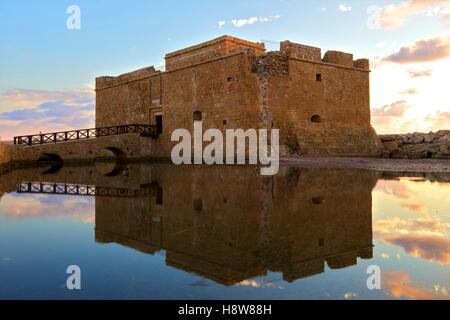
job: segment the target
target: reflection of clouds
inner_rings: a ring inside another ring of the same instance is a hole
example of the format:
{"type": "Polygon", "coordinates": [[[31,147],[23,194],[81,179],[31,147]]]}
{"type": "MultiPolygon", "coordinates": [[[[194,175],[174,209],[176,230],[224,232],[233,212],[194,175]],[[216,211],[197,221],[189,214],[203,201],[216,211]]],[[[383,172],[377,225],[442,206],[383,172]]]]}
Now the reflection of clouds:
{"type": "Polygon", "coordinates": [[[450,299],[450,297],[446,289],[442,291],[442,287],[438,285],[435,285],[432,290],[415,286],[412,282],[411,276],[407,273],[401,272],[384,272],[382,282],[383,290],[388,292],[391,295],[396,298],[403,298],[419,300],[427,300],[450,299]]]}
{"type": "Polygon", "coordinates": [[[406,204],[402,204],[402,207],[410,210],[415,212],[422,213],[426,213],[427,211],[427,209],[425,205],[416,203],[410,203],[412,204],[404,203],[406,204]]]}
{"type": "Polygon", "coordinates": [[[250,280],[245,280],[236,285],[241,286],[243,286],[257,288],[270,288],[283,289],[283,287],[272,282],[264,282],[253,279],[248,279],[250,280]]]}
{"type": "Polygon", "coordinates": [[[6,216],[10,218],[19,219],[42,217],[70,217],[75,220],[85,223],[93,223],[95,220],[95,207],[93,203],[93,198],[74,197],[58,195],[59,196],[37,195],[17,195],[9,194],[2,197],[0,204],[0,215],[6,216]]]}
{"type": "Polygon", "coordinates": [[[357,298],[357,294],[352,292],[346,292],[344,295],[344,299],[348,300],[352,299],[357,298]]]}
{"type": "Polygon", "coordinates": [[[450,241],[446,238],[449,228],[449,224],[440,221],[432,218],[416,219],[401,219],[397,217],[396,218],[374,221],[374,238],[396,246],[402,247],[406,253],[414,257],[420,258],[428,262],[434,262],[443,265],[450,264],[450,241]]]}
{"type": "Polygon", "coordinates": [[[383,192],[389,195],[393,195],[399,198],[406,199],[410,198],[411,194],[412,196],[412,191],[408,188],[406,184],[404,184],[400,181],[379,180],[376,186],[375,190],[382,192],[383,192]]]}
{"type": "Polygon", "coordinates": [[[420,258],[428,262],[435,262],[442,265],[450,264],[450,240],[443,238],[432,236],[408,235],[400,235],[402,236],[388,237],[384,239],[387,242],[401,247],[411,256],[420,258]]]}
{"type": "Polygon", "coordinates": [[[391,219],[381,220],[377,220],[374,224],[374,232],[375,236],[383,238],[387,236],[407,234],[428,235],[438,236],[442,237],[447,233],[449,226],[448,224],[432,219],[401,219],[397,217],[391,219]]]}
{"type": "Polygon", "coordinates": [[[383,252],[383,253],[380,254],[381,258],[386,260],[390,258],[389,254],[383,252]]]}

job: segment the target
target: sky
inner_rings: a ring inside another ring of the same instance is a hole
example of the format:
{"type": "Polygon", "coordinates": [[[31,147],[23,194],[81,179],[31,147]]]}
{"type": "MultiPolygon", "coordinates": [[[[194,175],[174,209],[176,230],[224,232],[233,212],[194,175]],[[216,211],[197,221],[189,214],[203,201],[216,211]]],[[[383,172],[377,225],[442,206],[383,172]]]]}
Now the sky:
{"type": "Polygon", "coordinates": [[[37,1],[19,0],[9,1],[3,0],[0,4],[0,139],[7,140],[16,135],[90,127],[94,126],[95,95],[93,91],[96,76],[116,75],[151,65],[162,67],[166,53],[227,34],[253,41],[265,41],[269,49],[275,50],[277,42],[285,40],[320,47],[323,54],[329,49],[353,53],[355,58],[369,58],[371,62],[371,96],[372,124],[379,133],[427,132],[450,128],[450,0],[203,0],[180,1],[176,0],[153,1],[133,0],[45,0],[37,1]],[[74,4],[80,11],[80,28],[72,28],[74,11],[68,10],[74,4]]]}

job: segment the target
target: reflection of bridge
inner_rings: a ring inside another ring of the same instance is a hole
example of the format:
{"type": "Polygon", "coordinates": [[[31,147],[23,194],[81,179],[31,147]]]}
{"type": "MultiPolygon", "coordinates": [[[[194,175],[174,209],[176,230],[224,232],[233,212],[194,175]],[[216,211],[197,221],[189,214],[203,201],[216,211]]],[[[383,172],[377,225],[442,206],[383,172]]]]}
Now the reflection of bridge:
{"type": "Polygon", "coordinates": [[[161,134],[161,130],[157,126],[151,125],[134,124],[132,125],[126,125],[106,127],[59,132],[22,136],[14,137],[14,144],[19,145],[27,145],[29,146],[47,144],[60,143],[70,141],[83,140],[101,137],[110,136],[133,133],[137,133],[144,136],[156,138],[161,134]]]}
{"type": "Polygon", "coordinates": [[[18,193],[41,194],[66,195],[83,196],[96,196],[107,197],[132,198],[151,195],[152,185],[146,186],[140,189],[115,188],[111,187],[101,187],[93,185],[70,184],[60,183],[29,182],[23,182],[18,185],[17,191],[18,193]]]}

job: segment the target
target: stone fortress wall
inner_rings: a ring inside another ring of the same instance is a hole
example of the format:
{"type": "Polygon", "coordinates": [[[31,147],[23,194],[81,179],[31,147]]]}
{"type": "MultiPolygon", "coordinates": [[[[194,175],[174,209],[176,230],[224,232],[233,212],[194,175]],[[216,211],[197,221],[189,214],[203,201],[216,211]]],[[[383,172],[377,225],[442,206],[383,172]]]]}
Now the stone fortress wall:
{"type": "Polygon", "coordinates": [[[163,133],[153,144],[152,151],[155,155],[168,156],[174,143],[170,142],[170,134],[177,128],[193,129],[193,121],[196,116],[203,121],[204,130],[211,128],[225,129],[274,128],[280,129],[282,153],[287,154],[316,155],[345,155],[372,156],[380,154],[382,146],[370,123],[369,80],[369,63],[367,59],[353,60],[353,55],[329,50],[322,59],[321,49],[285,41],[281,43],[280,50],[266,53],[264,44],[250,42],[228,36],[224,36],[201,44],[171,53],[166,55],[166,72],[161,72],[152,67],[116,77],[99,77],[96,82],[97,101],[96,106],[96,127],[134,123],[155,124],[157,115],[163,118],[163,133]]]}

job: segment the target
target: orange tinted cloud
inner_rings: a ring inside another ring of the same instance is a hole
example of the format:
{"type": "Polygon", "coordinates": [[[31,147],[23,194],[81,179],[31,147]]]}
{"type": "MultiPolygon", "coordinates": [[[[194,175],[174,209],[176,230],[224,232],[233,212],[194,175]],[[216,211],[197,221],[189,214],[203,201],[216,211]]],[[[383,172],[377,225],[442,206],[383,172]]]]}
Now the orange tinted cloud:
{"type": "Polygon", "coordinates": [[[74,199],[73,197],[67,196],[29,195],[23,195],[19,196],[6,194],[1,198],[0,207],[0,215],[15,219],[26,219],[42,217],[55,217],[60,218],[69,217],[76,221],[78,221],[89,224],[95,222],[95,205],[93,205],[92,199],[80,197],[74,199]]]}
{"type": "Polygon", "coordinates": [[[443,237],[447,233],[449,226],[448,224],[429,218],[425,219],[402,219],[397,217],[397,218],[388,219],[384,220],[377,220],[374,224],[374,232],[376,237],[382,240],[393,239],[397,235],[402,235],[415,234],[421,236],[436,236],[443,237]]]}
{"type": "Polygon", "coordinates": [[[383,180],[379,180],[376,186],[375,190],[383,192],[389,195],[393,195],[399,198],[406,199],[410,198],[410,197],[412,193],[406,185],[398,182],[399,181],[391,182],[393,181],[383,180]]]}
{"type": "Polygon", "coordinates": [[[412,203],[414,204],[402,204],[402,207],[410,210],[413,211],[420,213],[426,213],[427,211],[426,206],[422,204],[416,204],[412,203]]]}
{"type": "Polygon", "coordinates": [[[384,58],[382,61],[403,64],[416,63],[420,63],[434,61],[450,57],[450,36],[445,36],[443,37],[437,37],[429,39],[417,41],[411,46],[407,46],[400,48],[398,52],[395,53],[384,58]]]}
{"type": "Polygon", "coordinates": [[[425,77],[429,77],[432,76],[432,71],[431,69],[419,70],[409,69],[408,72],[411,78],[425,77]]]}
{"type": "Polygon", "coordinates": [[[417,300],[441,300],[450,299],[448,292],[435,291],[424,288],[419,287],[414,285],[410,275],[408,273],[400,272],[384,272],[382,279],[382,284],[383,290],[388,292],[391,295],[396,298],[403,298],[417,300]]]}
{"type": "Polygon", "coordinates": [[[95,99],[95,92],[92,85],[87,85],[83,88],[76,88],[72,90],[60,91],[41,90],[23,89],[16,89],[7,91],[0,93],[0,113],[12,111],[19,109],[35,108],[42,104],[50,102],[59,102],[72,107],[76,107],[88,103],[93,103],[95,99]]]}
{"type": "Polygon", "coordinates": [[[437,113],[429,115],[425,117],[425,121],[430,122],[434,127],[446,129],[450,129],[450,111],[438,111],[437,113]]]}
{"type": "Polygon", "coordinates": [[[372,117],[371,121],[374,126],[383,126],[392,127],[392,124],[398,121],[398,119],[402,117],[407,111],[410,107],[405,100],[401,100],[388,105],[386,105],[380,108],[376,108],[371,110],[372,117]]]}
{"type": "Polygon", "coordinates": [[[378,17],[379,28],[386,29],[397,29],[403,26],[408,18],[415,16],[421,15],[440,18],[446,24],[450,18],[450,0],[407,0],[396,4],[392,4],[382,7],[378,17]]]}
{"type": "Polygon", "coordinates": [[[428,262],[435,262],[441,265],[445,265],[450,264],[450,240],[444,238],[432,236],[426,236],[414,234],[386,237],[383,239],[387,242],[401,247],[410,255],[414,257],[420,258],[428,262]]]}
{"type": "Polygon", "coordinates": [[[402,100],[401,100],[388,105],[386,105],[380,108],[374,109],[372,111],[372,116],[375,117],[399,117],[403,116],[408,109],[409,107],[406,101],[402,100]]]}
{"type": "Polygon", "coordinates": [[[400,93],[401,94],[405,95],[409,95],[418,94],[418,90],[414,88],[410,88],[412,89],[409,89],[400,93]]]}

